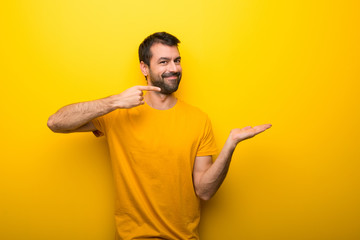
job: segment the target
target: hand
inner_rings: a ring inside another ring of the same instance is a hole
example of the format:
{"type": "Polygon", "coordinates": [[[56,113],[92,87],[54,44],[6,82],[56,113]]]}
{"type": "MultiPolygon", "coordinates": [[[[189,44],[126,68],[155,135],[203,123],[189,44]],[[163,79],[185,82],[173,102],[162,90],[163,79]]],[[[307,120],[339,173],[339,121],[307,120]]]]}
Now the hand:
{"type": "Polygon", "coordinates": [[[271,124],[262,124],[264,125],[260,125],[253,127],[249,126],[239,129],[233,129],[230,134],[229,139],[235,143],[236,144],[240,142],[241,141],[251,138],[260,133],[264,131],[272,126],[271,124]]]}
{"type": "Polygon", "coordinates": [[[155,91],[160,92],[162,88],[151,86],[135,86],[126,90],[119,94],[111,96],[113,103],[116,108],[130,108],[138,106],[144,104],[143,91],[155,91]]]}

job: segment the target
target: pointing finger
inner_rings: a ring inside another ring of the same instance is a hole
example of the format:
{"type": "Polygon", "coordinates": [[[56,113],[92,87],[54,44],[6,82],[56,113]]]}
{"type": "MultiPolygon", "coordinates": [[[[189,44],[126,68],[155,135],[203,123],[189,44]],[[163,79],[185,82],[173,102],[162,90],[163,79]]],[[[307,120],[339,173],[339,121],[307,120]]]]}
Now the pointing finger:
{"type": "Polygon", "coordinates": [[[161,88],[152,86],[138,86],[138,89],[142,91],[155,91],[160,92],[161,90],[161,88]]]}

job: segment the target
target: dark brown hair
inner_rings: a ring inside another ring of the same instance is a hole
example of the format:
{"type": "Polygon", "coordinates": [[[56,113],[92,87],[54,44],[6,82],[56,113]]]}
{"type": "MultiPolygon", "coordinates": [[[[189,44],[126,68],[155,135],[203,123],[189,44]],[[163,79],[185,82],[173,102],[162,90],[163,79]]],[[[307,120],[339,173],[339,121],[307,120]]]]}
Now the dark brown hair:
{"type": "Polygon", "coordinates": [[[172,35],[168,33],[164,32],[157,32],[153,34],[144,39],[142,43],[140,44],[138,52],[139,54],[139,59],[140,63],[142,61],[149,66],[150,66],[150,60],[152,56],[152,54],[150,50],[151,46],[156,43],[159,43],[170,46],[175,46],[177,47],[180,42],[179,39],[172,35]]]}

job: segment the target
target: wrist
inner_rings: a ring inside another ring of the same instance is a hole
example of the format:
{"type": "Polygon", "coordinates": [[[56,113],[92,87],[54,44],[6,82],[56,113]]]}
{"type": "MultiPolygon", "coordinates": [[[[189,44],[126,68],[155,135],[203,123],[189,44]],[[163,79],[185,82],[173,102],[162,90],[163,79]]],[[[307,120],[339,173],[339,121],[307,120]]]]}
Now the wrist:
{"type": "Polygon", "coordinates": [[[226,142],[226,143],[231,149],[235,149],[237,145],[240,141],[239,141],[233,137],[233,136],[230,132],[230,134],[226,142]]]}
{"type": "Polygon", "coordinates": [[[109,107],[110,108],[112,112],[113,111],[120,108],[126,108],[126,107],[123,101],[122,102],[120,98],[119,100],[119,96],[115,95],[109,97],[109,103],[108,101],[109,107]]]}
{"type": "Polygon", "coordinates": [[[119,108],[124,108],[120,105],[122,104],[118,101],[116,101],[116,99],[113,95],[108,97],[104,99],[103,99],[105,107],[106,107],[106,110],[107,108],[109,112],[113,111],[119,108]]]}

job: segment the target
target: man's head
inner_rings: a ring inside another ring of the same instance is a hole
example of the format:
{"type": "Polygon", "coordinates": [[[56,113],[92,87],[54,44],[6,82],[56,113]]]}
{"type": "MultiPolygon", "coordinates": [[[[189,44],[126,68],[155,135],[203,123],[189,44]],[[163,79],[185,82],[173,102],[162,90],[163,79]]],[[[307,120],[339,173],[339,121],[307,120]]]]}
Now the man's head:
{"type": "Polygon", "coordinates": [[[180,55],[177,47],[180,42],[176,37],[172,35],[165,32],[158,32],[149,36],[140,44],[139,48],[139,52],[140,68],[149,84],[155,86],[159,87],[162,89],[161,93],[166,94],[170,94],[176,91],[180,82],[181,78],[182,71],[180,63],[180,55]]]}

